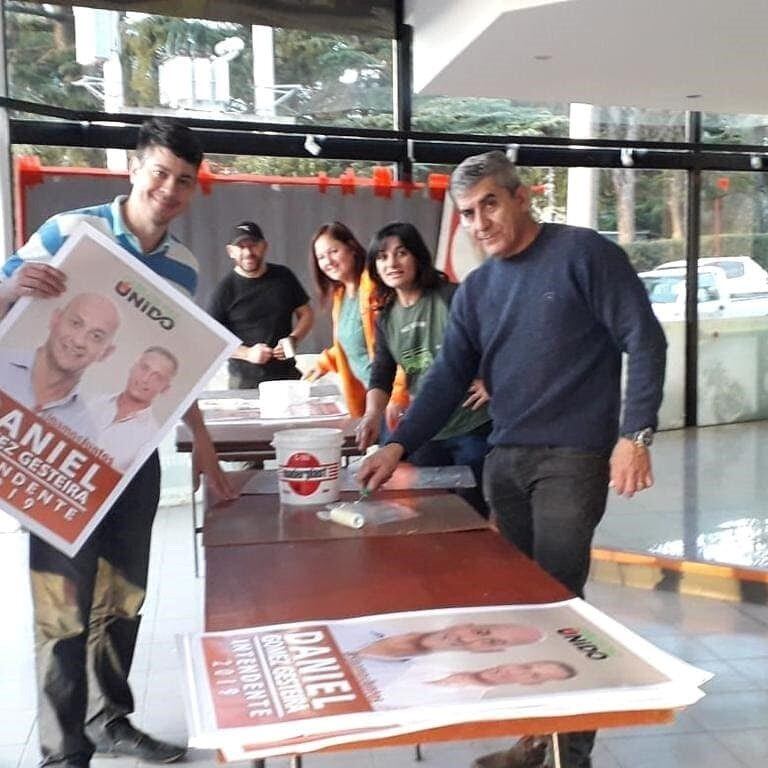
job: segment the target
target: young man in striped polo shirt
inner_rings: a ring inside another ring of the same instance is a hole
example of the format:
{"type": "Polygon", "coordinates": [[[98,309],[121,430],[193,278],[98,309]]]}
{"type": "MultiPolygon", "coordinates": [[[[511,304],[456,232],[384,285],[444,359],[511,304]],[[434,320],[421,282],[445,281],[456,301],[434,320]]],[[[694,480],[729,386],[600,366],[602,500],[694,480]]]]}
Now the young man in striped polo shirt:
{"type": "MultiPolygon", "coordinates": [[[[93,752],[131,755],[150,762],[172,762],[184,756],[186,749],[156,740],[133,726],[127,717],[135,707],[128,680],[146,588],[151,531],[160,493],[160,466],[156,451],[143,465],[96,530],[74,558],[67,557],[35,536],[30,534],[30,560],[38,686],[38,723],[43,766],[62,768],[87,768],[93,752]]],[[[22,295],[42,299],[59,296],[66,288],[66,274],[47,263],[79,223],[85,221],[109,236],[145,265],[191,296],[197,287],[197,264],[192,254],[168,230],[169,223],[186,210],[194,192],[203,149],[190,130],[174,121],[154,118],[140,127],[136,153],[130,165],[131,192],[108,203],[52,216],[5,264],[0,289],[0,318],[22,295]]],[[[194,460],[216,492],[228,499],[234,496],[221,469],[196,404],[184,416],[194,435],[194,460]]]]}

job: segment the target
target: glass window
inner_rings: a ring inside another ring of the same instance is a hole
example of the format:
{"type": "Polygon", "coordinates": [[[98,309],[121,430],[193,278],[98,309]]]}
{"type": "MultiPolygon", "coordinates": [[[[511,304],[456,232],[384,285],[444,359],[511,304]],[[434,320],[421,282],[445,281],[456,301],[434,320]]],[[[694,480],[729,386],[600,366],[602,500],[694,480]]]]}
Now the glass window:
{"type": "Polygon", "coordinates": [[[450,165],[434,164],[414,163],[412,167],[412,177],[414,182],[427,182],[430,176],[441,175],[448,178],[454,167],[450,165]]]}
{"type": "Polygon", "coordinates": [[[563,137],[568,136],[568,104],[543,104],[516,102],[508,99],[494,98],[474,98],[414,95],[412,110],[412,126],[414,130],[433,133],[462,133],[486,135],[521,135],[563,137]]]}
{"type": "Polygon", "coordinates": [[[414,95],[413,104],[413,129],[420,131],[442,133],[463,133],[526,136],[595,138],[646,141],[685,141],[685,113],[681,111],[648,110],[629,107],[601,107],[584,104],[520,102],[506,99],[414,95]]]}
{"type": "Polygon", "coordinates": [[[622,140],[681,142],[685,140],[686,113],[684,111],[654,110],[629,107],[594,107],[595,115],[595,137],[622,140]]]}
{"type": "Polygon", "coordinates": [[[19,3],[13,8],[4,8],[7,64],[8,93],[10,97],[41,103],[87,110],[99,109],[103,100],[75,83],[85,75],[85,69],[76,61],[74,16],[71,8],[56,6],[55,11],[49,6],[43,7],[33,3],[19,3]]]}
{"type": "Polygon", "coordinates": [[[383,38],[330,34],[120,11],[18,2],[6,8],[6,38],[9,96],[40,103],[86,110],[155,112],[215,119],[243,119],[269,122],[386,127],[393,127],[392,84],[392,40],[383,38]]]}
{"type": "MultiPolygon", "coordinates": [[[[395,167],[371,161],[335,159],[325,160],[318,158],[285,158],[279,157],[206,154],[205,159],[213,173],[225,175],[234,174],[251,174],[265,176],[314,177],[323,172],[330,178],[337,178],[348,173],[363,178],[372,178],[375,168],[386,167],[391,177],[395,179],[395,167]]],[[[98,168],[109,168],[108,153],[117,151],[123,155],[123,163],[111,167],[115,170],[125,169],[130,151],[75,147],[45,146],[25,144],[13,144],[12,153],[15,159],[30,157],[36,158],[40,165],[47,167],[98,168]]]]}
{"type": "Polygon", "coordinates": [[[280,110],[293,117],[296,123],[342,126],[372,127],[390,129],[394,127],[392,77],[393,47],[390,39],[321,34],[292,30],[275,30],[275,79],[296,89],[281,102],[280,110]]]}
{"type": "Polygon", "coordinates": [[[107,151],[103,149],[76,147],[42,146],[27,144],[13,144],[12,149],[12,155],[15,160],[20,158],[33,157],[37,159],[40,165],[52,167],[58,166],[63,167],[107,168],[107,151]]]}
{"type": "Polygon", "coordinates": [[[768,144],[768,116],[764,115],[742,114],[702,113],[702,141],[707,143],[742,144],[768,144]]]}
{"type": "Polygon", "coordinates": [[[618,168],[593,171],[598,177],[597,228],[605,235],[621,244],[627,251],[633,264],[638,271],[658,269],[674,259],[683,260],[685,255],[686,199],[686,172],[667,170],[635,170],[618,168]]]}
{"type": "Polygon", "coordinates": [[[707,172],[702,175],[702,188],[698,310],[699,328],[698,421],[700,425],[718,424],[766,418],[768,412],[768,270],[768,173],[752,172],[727,173],[707,172]],[[701,287],[710,288],[709,292],[702,292],[701,287]]]}
{"type": "MultiPolygon", "coordinates": [[[[595,182],[597,189],[595,219],[601,232],[619,243],[627,253],[648,292],[652,307],[664,330],[668,345],[664,397],[659,414],[659,426],[666,429],[684,426],[685,358],[685,246],[687,201],[685,172],[668,170],[635,170],[623,168],[602,170],[572,169],[571,175],[588,173],[597,176],[595,182]]],[[[583,196],[577,189],[587,189],[588,182],[581,179],[579,188],[569,189],[569,200],[575,199],[580,209],[584,207],[583,196]]],[[[590,224],[589,220],[571,217],[572,223],[590,224]]]]}
{"type": "Polygon", "coordinates": [[[683,281],[676,275],[653,275],[645,273],[641,274],[641,279],[648,293],[650,299],[652,303],[661,303],[666,304],[676,302],[680,295],[684,282],[685,274],[683,270],[683,281]]]}
{"type": "MultiPolygon", "coordinates": [[[[375,169],[383,165],[373,161],[327,160],[312,158],[286,158],[261,156],[206,154],[206,159],[213,173],[226,174],[251,174],[267,176],[302,177],[314,177],[319,173],[324,173],[331,178],[337,178],[345,174],[353,174],[360,177],[371,178],[375,169]]],[[[394,166],[387,166],[393,179],[395,175],[394,166]]]]}

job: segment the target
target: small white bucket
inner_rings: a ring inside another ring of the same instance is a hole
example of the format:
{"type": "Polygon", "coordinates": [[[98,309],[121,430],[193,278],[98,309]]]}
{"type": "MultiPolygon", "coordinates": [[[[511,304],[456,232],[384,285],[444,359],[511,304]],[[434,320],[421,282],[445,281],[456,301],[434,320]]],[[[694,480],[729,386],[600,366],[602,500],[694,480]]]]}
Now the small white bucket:
{"type": "Polygon", "coordinates": [[[295,505],[324,504],[338,499],[340,491],[340,469],[343,434],[340,429],[327,428],[286,429],[275,433],[272,444],[275,448],[278,467],[278,481],[280,500],[282,504],[295,505]]]}

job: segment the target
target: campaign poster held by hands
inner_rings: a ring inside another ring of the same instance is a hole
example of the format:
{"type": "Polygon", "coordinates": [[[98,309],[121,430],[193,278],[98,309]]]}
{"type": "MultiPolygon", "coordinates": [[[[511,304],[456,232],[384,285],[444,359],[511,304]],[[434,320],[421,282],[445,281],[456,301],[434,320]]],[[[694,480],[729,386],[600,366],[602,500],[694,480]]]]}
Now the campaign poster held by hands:
{"type": "Polygon", "coordinates": [[[211,319],[187,297],[107,237],[86,224],[79,225],[51,262],[67,275],[66,291],[53,299],[22,298],[0,323],[0,507],[37,535],[69,556],[74,556],[129,481],[239,342],[237,338],[211,319]]]}

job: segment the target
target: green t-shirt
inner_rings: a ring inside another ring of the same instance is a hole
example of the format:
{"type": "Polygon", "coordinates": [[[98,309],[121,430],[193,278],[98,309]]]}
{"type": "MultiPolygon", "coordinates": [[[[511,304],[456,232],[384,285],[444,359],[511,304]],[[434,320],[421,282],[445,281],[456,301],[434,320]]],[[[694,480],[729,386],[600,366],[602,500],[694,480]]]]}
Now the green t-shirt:
{"type": "Polygon", "coordinates": [[[369,381],[372,361],[369,356],[365,340],[360,312],[358,296],[348,297],[344,295],[338,321],[337,337],[343,349],[353,373],[358,380],[367,388],[369,381]]]}
{"type": "MultiPolygon", "coordinates": [[[[382,328],[392,357],[405,370],[409,394],[414,397],[418,394],[424,375],[431,366],[441,347],[449,313],[449,307],[437,289],[423,295],[413,306],[403,307],[396,301],[387,309],[382,320],[382,328]]],[[[444,427],[433,439],[438,440],[465,434],[474,430],[490,418],[485,407],[475,411],[459,406],[444,427]]]]}

